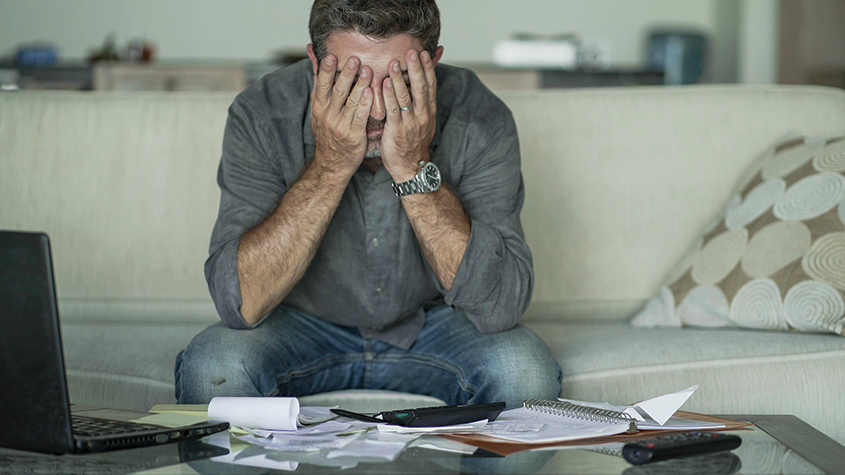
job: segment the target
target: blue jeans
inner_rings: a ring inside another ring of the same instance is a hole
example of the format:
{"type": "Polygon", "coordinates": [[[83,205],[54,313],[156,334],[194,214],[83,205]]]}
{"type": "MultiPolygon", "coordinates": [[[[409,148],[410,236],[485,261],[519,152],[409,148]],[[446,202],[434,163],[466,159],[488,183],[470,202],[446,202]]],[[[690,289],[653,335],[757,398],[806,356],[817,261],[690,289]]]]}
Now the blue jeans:
{"type": "Polygon", "coordinates": [[[504,401],[509,408],[521,406],[523,400],[534,397],[555,398],[560,394],[562,372],[549,350],[536,334],[520,323],[510,331],[491,334],[481,334],[460,310],[445,305],[428,310],[425,326],[408,351],[375,339],[362,338],[356,328],[339,326],[280,305],[258,328],[250,330],[233,330],[219,322],[205,329],[176,357],[175,374],[176,399],[181,403],[206,403],[216,396],[299,396],[344,389],[381,389],[433,396],[450,404],[473,404],[504,401]]]}

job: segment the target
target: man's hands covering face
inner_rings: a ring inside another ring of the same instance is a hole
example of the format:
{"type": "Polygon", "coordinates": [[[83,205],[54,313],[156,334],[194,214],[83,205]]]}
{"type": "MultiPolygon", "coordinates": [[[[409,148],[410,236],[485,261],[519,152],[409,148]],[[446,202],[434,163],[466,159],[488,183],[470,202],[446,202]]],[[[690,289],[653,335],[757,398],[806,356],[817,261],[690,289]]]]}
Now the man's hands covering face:
{"type": "Polygon", "coordinates": [[[436,118],[436,95],[437,81],[431,56],[426,50],[420,53],[410,49],[406,54],[406,63],[410,80],[410,92],[403,78],[398,59],[389,63],[389,78],[385,78],[383,84],[383,93],[386,117],[386,122],[381,146],[383,163],[387,170],[397,183],[412,179],[419,170],[419,161],[429,159],[429,147],[435,132],[436,118]]]}
{"type": "MultiPolygon", "coordinates": [[[[312,92],[311,123],[316,145],[315,160],[329,170],[341,172],[351,176],[361,164],[367,150],[368,142],[366,126],[374,103],[373,72],[369,66],[362,67],[360,59],[353,56],[349,58],[339,74],[337,70],[337,57],[328,54],[320,64],[312,92]]],[[[409,50],[405,57],[410,83],[410,90],[404,79],[399,60],[394,59],[388,63],[388,76],[382,80],[381,92],[385,109],[385,121],[381,144],[382,162],[395,182],[410,181],[419,170],[419,161],[429,159],[428,150],[435,131],[436,119],[436,92],[437,82],[434,70],[435,65],[429,53],[409,50]]]]}
{"type": "Polygon", "coordinates": [[[315,160],[328,170],[353,175],[362,162],[367,148],[367,138],[366,127],[373,102],[374,94],[370,85],[373,75],[372,70],[366,66],[362,68],[358,58],[350,56],[339,75],[337,75],[337,57],[328,54],[321,63],[312,90],[311,126],[315,141],[315,160]]]}

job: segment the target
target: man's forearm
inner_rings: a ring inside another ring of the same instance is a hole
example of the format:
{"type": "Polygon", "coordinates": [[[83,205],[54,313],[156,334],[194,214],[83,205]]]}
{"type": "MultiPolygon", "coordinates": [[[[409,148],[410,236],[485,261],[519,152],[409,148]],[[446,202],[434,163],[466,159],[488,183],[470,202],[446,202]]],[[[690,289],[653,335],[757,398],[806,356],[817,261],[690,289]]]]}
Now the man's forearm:
{"type": "Polygon", "coordinates": [[[451,289],[469,240],[471,229],[471,222],[456,196],[447,187],[442,187],[433,193],[407,195],[401,198],[406,213],[427,260],[441,284],[447,291],[451,289]]]}
{"type": "Polygon", "coordinates": [[[240,241],[237,257],[237,269],[242,302],[241,315],[248,324],[253,324],[283,300],[304,274],[317,250],[347,186],[349,177],[320,166],[313,160],[298,181],[287,190],[276,210],[262,224],[246,233],[240,241]]]}

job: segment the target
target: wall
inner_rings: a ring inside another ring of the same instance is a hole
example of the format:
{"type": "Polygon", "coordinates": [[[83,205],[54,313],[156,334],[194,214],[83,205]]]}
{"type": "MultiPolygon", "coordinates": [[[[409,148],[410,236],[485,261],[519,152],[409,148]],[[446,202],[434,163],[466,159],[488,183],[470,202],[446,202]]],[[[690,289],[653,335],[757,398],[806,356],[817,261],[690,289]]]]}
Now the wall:
{"type": "MultiPolygon", "coordinates": [[[[308,41],[307,20],[311,2],[305,0],[0,0],[0,55],[12,53],[18,43],[45,39],[59,45],[64,59],[82,59],[94,47],[100,45],[109,32],[115,31],[122,46],[133,36],[143,34],[157,42],[160,59],[216,59],[267,60],[278,49],[302,50],[308,41]]],[[[624,66],[639,65],[645,56],[645,35],[651,27],[683,27],[701,31],[712,37],[710,82],[731,82],[737,79],[737,51],[740,2],[772,3],[776,0],[568,0],[439,0],[443,25],[442,44],[446,46],[446,60],[459,63],[491,61],[493,44],[519,31],[549,34],[570,32],[583,36],[607,37],[614,43],[617,63],[624,66]]]]}
{"type": "Polygon", "coordinates": [[[278,48],[304,45],[308,41],[307,22],[310,2],[302,0],[0,0],[0,54],[11,52],[17,43],[26,41],[47,40],[59,46],[63,57],[67,59],[85,58],[91,48],[101,45],[109,32],[117,33],[119,44],[124,45],[133,36],[143,34],[158,43],[159,58],[229,59],[264,60],[270,58],[272,51],[278,48]]]}
{"type": "Polygon", "coordinates": [[[740,5],[740,18],[739,57],[738,61],[739,73],[739,82],[747,84],[777,84],[779,56],[778,40],[779,34],[779,3],[772,0],[743,0],[740,5]]]}
{"type": "Polygon", "coordinates": [[[838,87],[845,87],[845,0],[781,0],[780,37],[781,58],[779,77],[781,83],[792,84],[825,84],[825,76],[838,76],[838,87]]]}
{"type": "MultiPolygon", "coordinates": [[[[307,21],[311,1],[305,0],[26,0],[1,0],[3,13],[0,23],[0,51],[8,51],[21,41],[47,39],[61,45],[64,55],[70,58],[84,58],[88,49],[101,43],[109,31],[116,31],[122,41],[142,32],[158,41],[162,58],[215,58],[266,59],[275,48],[300,48],[308,42],[307,21]]],[[[486,61],[490,59],[493,44],[515,32],[534,32],[546,34],[572,32],[583,35],[609,37],[615,44],[618,57],[623,63],[636,63],[643,57],[643,39],[646,27],[651,24],[685,25],[712,31],[712,0],[646,0],[635,2],[616,0],[521,0],[516,8],[508,0],[439,0],[443,22],[442,40],[452,61],[486,61]]]]}

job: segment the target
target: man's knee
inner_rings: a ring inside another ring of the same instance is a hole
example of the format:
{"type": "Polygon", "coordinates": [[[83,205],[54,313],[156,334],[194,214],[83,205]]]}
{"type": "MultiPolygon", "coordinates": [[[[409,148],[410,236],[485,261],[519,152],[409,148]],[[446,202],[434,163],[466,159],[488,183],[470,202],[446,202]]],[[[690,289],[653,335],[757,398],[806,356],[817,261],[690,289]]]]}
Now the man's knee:
{"type": "Polygon", "coordinates": [[[532,332],[523,327],[523,330],[528,333],[508,335],[508,332],[503,333],[499,344],[491,346],[490,350],[486,355],[483,380],[487,381],[487,388],[480,389],[473,403],[506,401],[508,408],[521,407],[524,400],[532,398],[554,399],[560,395],[562,373],[558,364],[545,344],[532,332]]]}
{"type": "Polygon", "coordinates": [[[185,404],[203,404],[218,396],[264,396],[275,387],[269,384],[273,377],[263,374],[268,366],[261,355],[266,353],[256,346],[257,342],[250,343],[250,330],[231,330],[218,323],[208,328],[195,337],[189,345],[176,357],[175,376],[175,391],[178,402],[185,404]]]}

